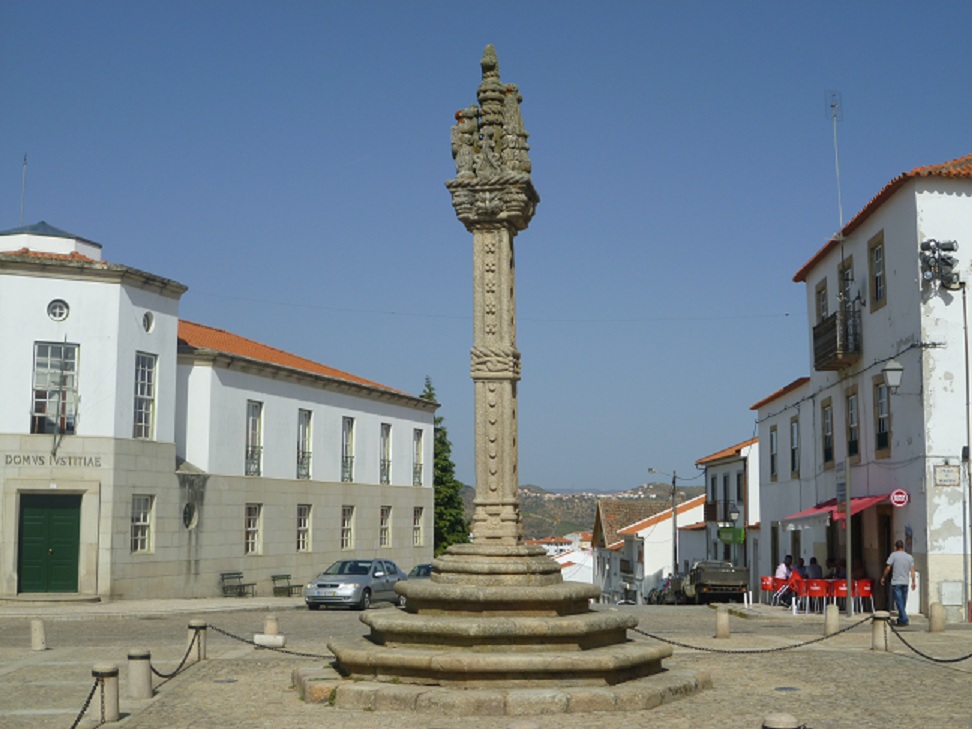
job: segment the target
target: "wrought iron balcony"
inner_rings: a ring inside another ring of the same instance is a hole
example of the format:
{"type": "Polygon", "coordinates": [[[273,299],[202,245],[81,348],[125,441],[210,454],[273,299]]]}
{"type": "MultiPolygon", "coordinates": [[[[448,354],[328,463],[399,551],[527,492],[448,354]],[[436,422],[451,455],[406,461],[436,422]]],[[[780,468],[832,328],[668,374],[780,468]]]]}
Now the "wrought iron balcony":
{"type": "Polygon", "coordinates": [[[298,451],[297,458],[297,479],[310,479],[311,455],[311,451],[298,451]]]}
{"type": "Polygon", "coordinates": [[[417,463],[413,465],[413,486],[423,486],[423,463],[417,463]]]}
{"type": "Polygon", "coordinates": [[[817,371],[832,370],[841,370],[857,362],[860,358],[862,345],[860,309],[855,301],[849,305],[841,307],[834,313],[821,320],[813,329],[814,366],[817,371]]]}
{"type": "Polygon", "coordinates": [[[260,476],[262,473],[262,446],[247,446],[245,456],[245,476],[260,476]]]}
{"type": "Polygon", "coordinates": [[[342,456],[341,469],[341,478],[342,482],[353,482],[353,471],[354,457],[346,455],[342,456]]]}

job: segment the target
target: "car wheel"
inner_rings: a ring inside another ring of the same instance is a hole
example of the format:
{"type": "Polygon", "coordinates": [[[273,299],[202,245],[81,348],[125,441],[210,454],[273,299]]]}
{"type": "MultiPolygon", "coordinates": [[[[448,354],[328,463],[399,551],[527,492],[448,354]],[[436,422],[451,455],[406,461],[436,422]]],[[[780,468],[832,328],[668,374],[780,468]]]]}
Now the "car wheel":
{"type": "Polygon", "coordinates": [[[365,588],[362,593],[360,600],[357,606],[358,610],[366,610],[370,607],[371,603],[371,592],[369,588],[365,588]]]}
{"type": "Polygon", "coordinates": [[[307,605],[308,609],[314,611],[319,610],[320,606],[319,604],[313,603],[307,603],[307,605]]]}

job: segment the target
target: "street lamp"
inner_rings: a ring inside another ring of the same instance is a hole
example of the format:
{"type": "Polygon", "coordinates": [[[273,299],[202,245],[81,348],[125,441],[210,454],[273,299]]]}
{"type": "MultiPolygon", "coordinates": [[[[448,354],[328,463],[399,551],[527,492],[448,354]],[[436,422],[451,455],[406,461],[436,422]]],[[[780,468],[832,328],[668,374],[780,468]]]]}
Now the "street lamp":
{"type": "Polygon", "coordinates": [[[893,392],[897,390],[901,383],[904,368],[898,361],[892,358],[886,362],[881,371],[883,376],[885,385],[893,392]]]}

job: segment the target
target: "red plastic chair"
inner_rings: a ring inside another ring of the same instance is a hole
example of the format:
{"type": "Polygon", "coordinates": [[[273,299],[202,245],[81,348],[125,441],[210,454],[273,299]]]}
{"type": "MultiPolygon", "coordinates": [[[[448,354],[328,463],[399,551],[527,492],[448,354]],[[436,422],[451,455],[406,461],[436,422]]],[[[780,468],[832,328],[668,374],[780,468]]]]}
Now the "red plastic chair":
{"type": "MultiPolygon", "coordinates": [[[[770,593],[771,597],[776,590],[774,583],[774,576],[761,576],[761,600],[762,602],[763,593],[770,593]]],[[[772,597],[767,598],[771,603],[772,597]]]]}
{"type": "Polygon", "coordinates": [[[830,596],[830,585],[829,581],[822,579],[807,580],[808,597],[811,603],[815,606],[815,610],[823,611],[823,607],[830,596]]]}
{"type": "Polygon", "coordinates": [[[847,596],[847,583],[846,579],[839,579],[831,581],[832,596],[836,605],[838,600],[846,600],[847,596]]]}
{"type": "Polygon", "coordinates": [[[854,598],[859,612],[863,612],[863,604],[864,600],[870,600],[870,612],[874,613],[873,582],[869,579],[854,580],[854,590],[855,594],[854,598]]]}
{"type": "Polygon", "coordinates": [[[802,603],[804,613],[809,612],[809,585],[808,581],[799,576],[798,573],[794,572],[794,577],[789,581],[788,585],[792,593],[797,606],[797,612],[799,612],[802,603]]]}
{"type": "Polygon", "coordinates": [[[774,593],[771,602],[772,605],[776,605],[780,604],[782,598],[788,588],[788,581],[781,578],[773,577],[774,593]]]}

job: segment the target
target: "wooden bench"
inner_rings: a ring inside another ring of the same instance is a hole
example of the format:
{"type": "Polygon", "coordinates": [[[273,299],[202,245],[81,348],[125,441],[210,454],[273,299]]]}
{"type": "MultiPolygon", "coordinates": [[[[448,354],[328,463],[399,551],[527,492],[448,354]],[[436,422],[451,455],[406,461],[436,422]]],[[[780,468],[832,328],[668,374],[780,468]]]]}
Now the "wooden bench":
{"type": "Polygon", "coordinates": [[[273,592],[274,596],[282,596],[286,597],[300,594],[303,588],[303,584],[297,584],[291,583],[291,574],[278,574],[272,575],[273,587],[273,592]]]}
{"type": "Polygon", "coordinates": [[[247,596],[255,596],[255,589],[256,583],[244,583],[242,571],[220,572],[220,579],[222,594],[224,596],[240,597],[247,596]]]}

